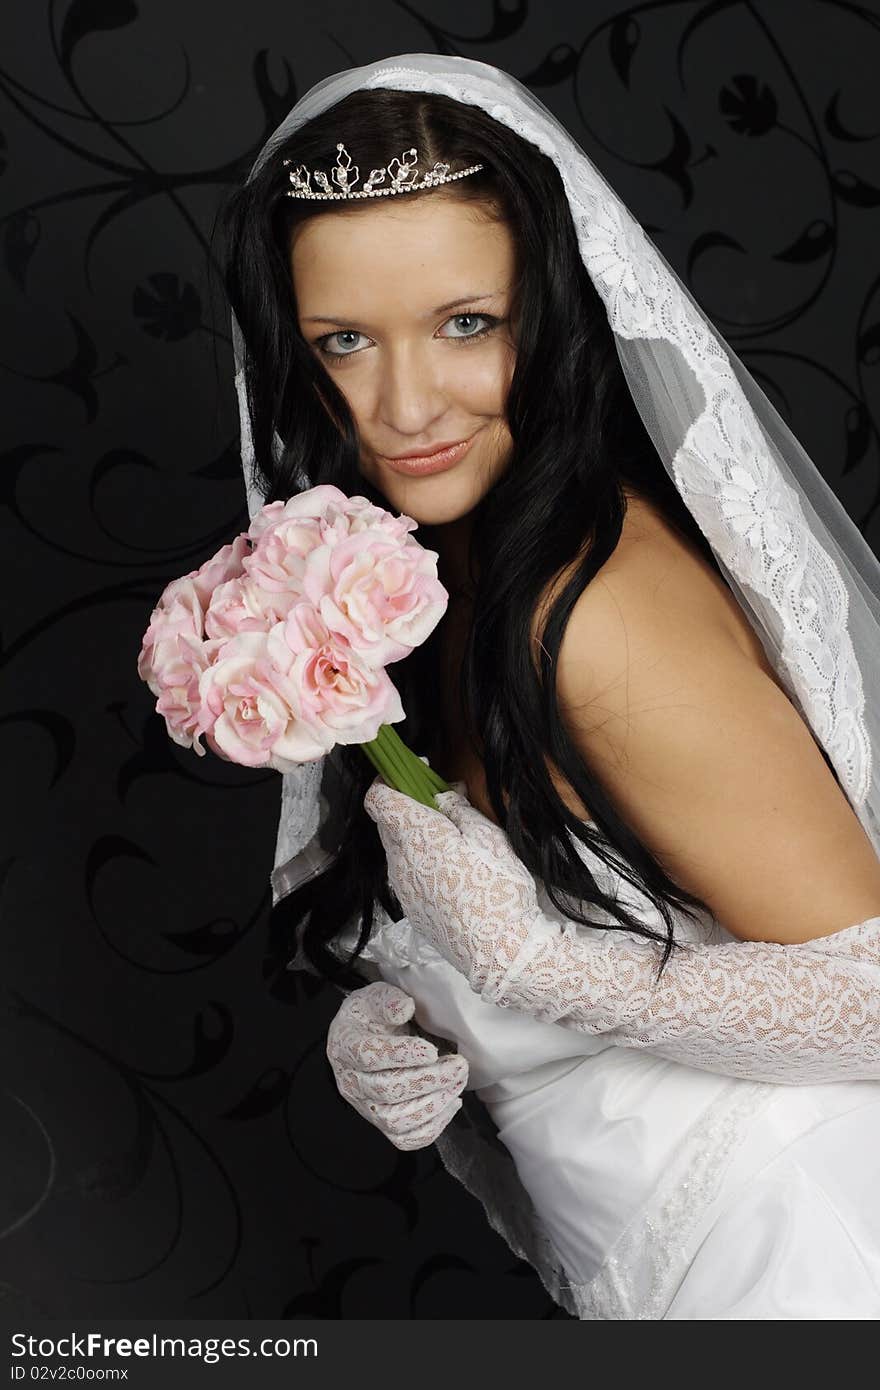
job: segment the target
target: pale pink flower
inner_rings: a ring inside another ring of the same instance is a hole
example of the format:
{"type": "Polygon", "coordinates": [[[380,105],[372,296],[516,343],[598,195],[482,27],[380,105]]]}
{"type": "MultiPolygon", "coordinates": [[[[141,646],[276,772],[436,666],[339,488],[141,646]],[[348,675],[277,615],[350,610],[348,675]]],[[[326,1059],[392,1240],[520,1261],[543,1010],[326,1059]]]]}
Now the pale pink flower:
{"type": "Polygon", "coordinates": [[[191,576],[184,576],[171,582],[167,585],[151,615],[149,624],[143,638],[137,664],[138,674],[157,697],[166,683],[161,678],[163,667],[168,663],[178,661],[178,636],[186,636],[200,642],[203,636],[204,612],[198,589],[191,576]]]}
{"type": "Polygon", "coordinates": [[[417,528],[417,522],[405,514],[396,515],[374,504],[364,497],[356,496],[349,499],[346,508],[349,519],[349,534],[356,534],[366,530],[381,530],[396,540],[403,541],[408,534],[417,528]]]}
{"type": "Polygon", "coordinates": [[[252,579],[264,589],[276,592],[290,590],[302,597],[302,577],[307,556],[317,547],[334,545],[349,534],[349,499],[333,485],[319,485],[282,502],[278,501],[265,505],[252,520],[248,534],[255,543],[253,553],[244,562],[244,567],[252,579]]]}
{"type": "Polygon", "coordinates": [[[244,567],[249,578],[262,589],[272,592],[292,591],[299,598],[302,593],[302,579],[307,558],[312,551],[325,545],[320,519],[280,513],[278,518],[263,529],[252,553],[244,558],[244,567]]]}
{"type": "Polygon", "coordinates": [[[270,659],[267,649],[268,633],[247,631],[226,641],[213,663],[207,666],[200,677],[199,693],[203,708],[201,725],[210,746],[226,759],[251,767],[269,766],[283,772],[320,757],[328,751],[333,741],[322,738],[320,725],[314,729],[300,718],[296,686],[270,659]]]}
{"type": "Polygon", "coordinates": [[[204,609],[207,607],[216,588],[231,579],[240,576],[243,572],[243,560],[251,552],[247,536],[243,532],[230,543],[224,546],[198,569],[190,573],[187,577],[192,579],[204,609]]]}
{"type": "Polygon", "coordinates": [[[332,485],[320,485],[294,495],[285,501],[278,500],[264,505],[251,520],[247,534],[252,541],[257,542],[267,530],[284,520],[297,519],[321,521],[329,514],[334,518],[346,510],[349,500],[341,490],[332,485]]]}
{"type": "Polygon", "coordinates": [[[242,631],[267,631],[276,623],[284,619],[297,598],[295,591],[265,591],[246,574],[220,584],[215,590],[205,614],[205,631],[210,638],[229,638],[242,631]]]}
{"type": "Polygon", "coordinates": [[[329,629],[317,611],[309,603],[299,603],[292,608],[285,623],[274,627],[267,638],[267,647],[274,664],[284,671],[296,689],[296,701],[301,717],[311,728],[322,728],[329,745],[370,742],[375,739],[382,725],[401,721],[405,717],[398,691],[383,668],[376,670],[363,663],[345,640],[329,629]]]}
{"type": "Polygon", "coordinates": [[[272,523],[279,518],[285,506],[285,501],[277,500],[271,503],[264,504],[252,518],[247,532],[245,533],[252,542],[256,542],[264,530],[272,523]]]}
{"type": "Polygon", "coordinates": [[[437,578],[437,555],[409,537],[417,522],[405,515],[395,516],[361,496],[348,498],[335,486],[322,485],[260,509],[247,530],[200,567],[168,585],[151,617],[138,660],[138,672],[153,691],[172,740],[203,755],[201,736],[218,755],[243,765],[288,771],[328,753],[335,744],[372,743],[382,727],[405,719],[399,693],[384,668],[425,640],[444,613],[449,596],[437,578]]]}
{"type": "Polygon", "coordinates": [[[179,634],[174,640],[173,655],[170,642],[161,667],[161,687],[156,706],[157,712],[165,718],[169,737],[179,746],[192,747],[199,756],[204,756],[206,749],[198,742],[202,731],[200,720],[202,712],[199,688],[199,681],[214,652],[214,644],[207,644],[184,634],[179,634]]]}
{"type": "Polygon", "coordinates": [[[303,578],[303,596],[317,608],[329,629],[344,637],[362,661],[376,669],[403,658],[430,635],[445,611],[449,595],[437,577],[437,554],[414,543],[401,544],[382,531],[366,530],[355,533],[332,548],[318,548],[307,557],[303,578]]]}
{"type": "Polygon", "coordinates": [[[282,520],[295,518],[314,520],[322,523],[322,535],[328,543],[365,529],[383,529],[396,538],[401,540],[418,526],[415,520],[405,515],[396,515],[358,495],[350,498],[333,485],[325,484],[311,488],[288,499],[264,505],[252,520],[247,534],[255,543],[270,528],[282,520]]]}

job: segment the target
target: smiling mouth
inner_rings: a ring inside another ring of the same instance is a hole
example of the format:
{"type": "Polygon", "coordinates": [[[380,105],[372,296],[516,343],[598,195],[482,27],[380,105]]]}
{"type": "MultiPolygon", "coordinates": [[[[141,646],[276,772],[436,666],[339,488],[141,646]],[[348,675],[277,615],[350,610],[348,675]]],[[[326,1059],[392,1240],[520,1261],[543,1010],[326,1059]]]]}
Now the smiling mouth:
{"type": "Polygon", "coordinates": [[[435,457],[440,454],[452,449],[468,441],[469,437],[463,437],[458,440],[447,442],[429,450],[421,450],[411,454],[405,454],[397,456],[384,456],[393,461],[404,461],[421,458],[426,459],[435,457]]]}
{"type": "Polygon", "coordinates": [[[418,476],[443,471],[454,466],[467,452],[478,431],[473,435],[452,445],[444,447],[429,455],[399,456],[380,456],[383,462],[393,471],[410,476],[418,476]]]}

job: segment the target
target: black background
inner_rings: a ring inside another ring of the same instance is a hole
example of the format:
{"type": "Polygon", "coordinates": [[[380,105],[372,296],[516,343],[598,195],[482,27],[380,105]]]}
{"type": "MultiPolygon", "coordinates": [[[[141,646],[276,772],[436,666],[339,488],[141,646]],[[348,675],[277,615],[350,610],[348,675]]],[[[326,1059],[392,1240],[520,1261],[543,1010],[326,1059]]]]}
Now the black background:
{"type": "Polygon", "coordinates": [[[741,3],[414,3],[275,0],[18,0],[0,18],[0,241],[2,245],[2,498],[6,523],[0,735],[8,807],[2,844],[0,1313],[58,1318],[564,1318],[534,1275],[487,1226],[482,1210],[444,1171],[434,1148],[401,1154],[338,1097],[323,1048],[339,995],[298,973],[273,992],[263,974],[280,780],[174,747],[135,668],[140,639],[162,586],[200,563],[246,525],[228,323],[211,238],[218,201],[296,100],[326,74],[400,52],[450,52],[496,64],[520,78],[562,119],[645,226],[794,430],[876,551],[878,547],[880,144],[880,6],[800,0],[741,3]]]}

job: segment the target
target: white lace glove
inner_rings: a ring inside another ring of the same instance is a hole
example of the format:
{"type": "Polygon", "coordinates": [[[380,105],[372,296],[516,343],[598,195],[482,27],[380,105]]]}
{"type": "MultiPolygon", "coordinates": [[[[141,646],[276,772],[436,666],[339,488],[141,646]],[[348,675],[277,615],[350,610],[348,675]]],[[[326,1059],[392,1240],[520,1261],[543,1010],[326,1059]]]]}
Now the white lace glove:
{"type": "Polygon", "coordinates": [[[463,1105],[458,1096],[468,1080],[468,1061],[458,1052],[439,1058],[435,1044],[407,1030],[414,1008],[414,998],[390,983],[379,980],[354,991],[344,999],[328,1030],[326,1051],[339,1092],[362,1116],[378,1128],[400,1150],[412,1150],[430,1145],[463,1105]]]}
{"type": "Polygon", "coordinates": [[[607,1034],[619,1045],[641,1049],[701,1069],[763,1081],[801,1083],[880,1078],[880,916],[831,935],[792,945],[754,941],[713,944],[682,944],[669,959],[658,983],[656,976],[663,944],[612,930],[600,935],[571,921],[563,927],[540,910],[534,880],[512,850],[506,834],[455,791],[438,795],[436,812],[375,779],[363,803],[377,826],[388,860],[390,882],[406,916],[467,979],[470,987],[488,1001],[589,1034],[607,1034]]]}

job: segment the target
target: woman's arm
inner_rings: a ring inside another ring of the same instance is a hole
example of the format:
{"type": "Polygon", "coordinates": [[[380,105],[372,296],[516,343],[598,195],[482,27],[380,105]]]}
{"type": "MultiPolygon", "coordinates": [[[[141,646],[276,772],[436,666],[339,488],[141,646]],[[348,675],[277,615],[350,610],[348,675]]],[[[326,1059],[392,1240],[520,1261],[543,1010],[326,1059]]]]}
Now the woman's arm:
{"type": "Polygon", "coordinates": [[[561,930],[558,923],[538,913],[529,921],[524,942],[512,965],[485,984],[480,994],[489,1001],[583,1032],[607,1034],[619,1045],[642,1050],[701,1069],[758,1080],[792,1084],[880,1078],[880,916],[806,943],[739,942],[721,945],[684,945],[671,956],[658,983],[656,976],[662,948],[656,942],[612,932],[601,940],[585,937],[575,922],[561,930]]]}
{"type": "MultiPolygon", "coordinates": [[[[880,860],[807,724],[752,651],[746,652],[714,615],[706,617],[704,600],[689,605],[687,587],[676,571],[660,570],[652,583],[648,577],[659,560],[645,544],[640,560],[587,589],[575,606],[560,648],[556,684],[561,716],[572,743],[601,782],[614,806],[679,886],[700,897],[725,929],[738,938],[790,944],[826,935],[880,914],[880,860]]],[[[860,736],[841,689],[825,744],[837,747],[840,763],[860,736]]],[[[827,663],[829,654],[817,652],[816,664],[827,663]]]]}
{"type": "Polygon", "coordinates": [[[584,1032],[610,1034],[619,1045],[647,1049],[700,1068],[763,1080],[798,1082],[880,1078],[880,866],[869,840],[802,720],[779,688],[725,636],[646,616],[618,603],[620,623],[598,604],[566,632],[557,683],[572,737],[605,780],[623,813],[679,884],[698,894],[738,942],[679,947],[657,981],[662,944],[616,931],[596,931],[548,919],[538,908],[534,883],[500,828],[453,792],[439,797],[440,814],[374,783],[364,804],[379,824],[395,892],[406,914],[486,999],[584,1032]],[[628,640],[628,661],[624,663],[620,627],[628,640]]]}
{"type": "Polygon", "coordinates": [[[756,1080],[806,1084],[844,1079],[880,1079],[880,915],[809,942],[790,944],[756,941],[680,946],[656,980],[662,944],[611,930],[593,931],[571,921],[562,926],[539,909],[533,879],[512,850],[505,834],[455,791],[437,796],[443,811],[433,811],[376,779],[365,796],[365,807],[376,822],[388,857],[389,879],[408,919],[487,1001],[590,1034],[607,1034],[619,1045],[648,1050],[697,1068],[756,1080]]]}

